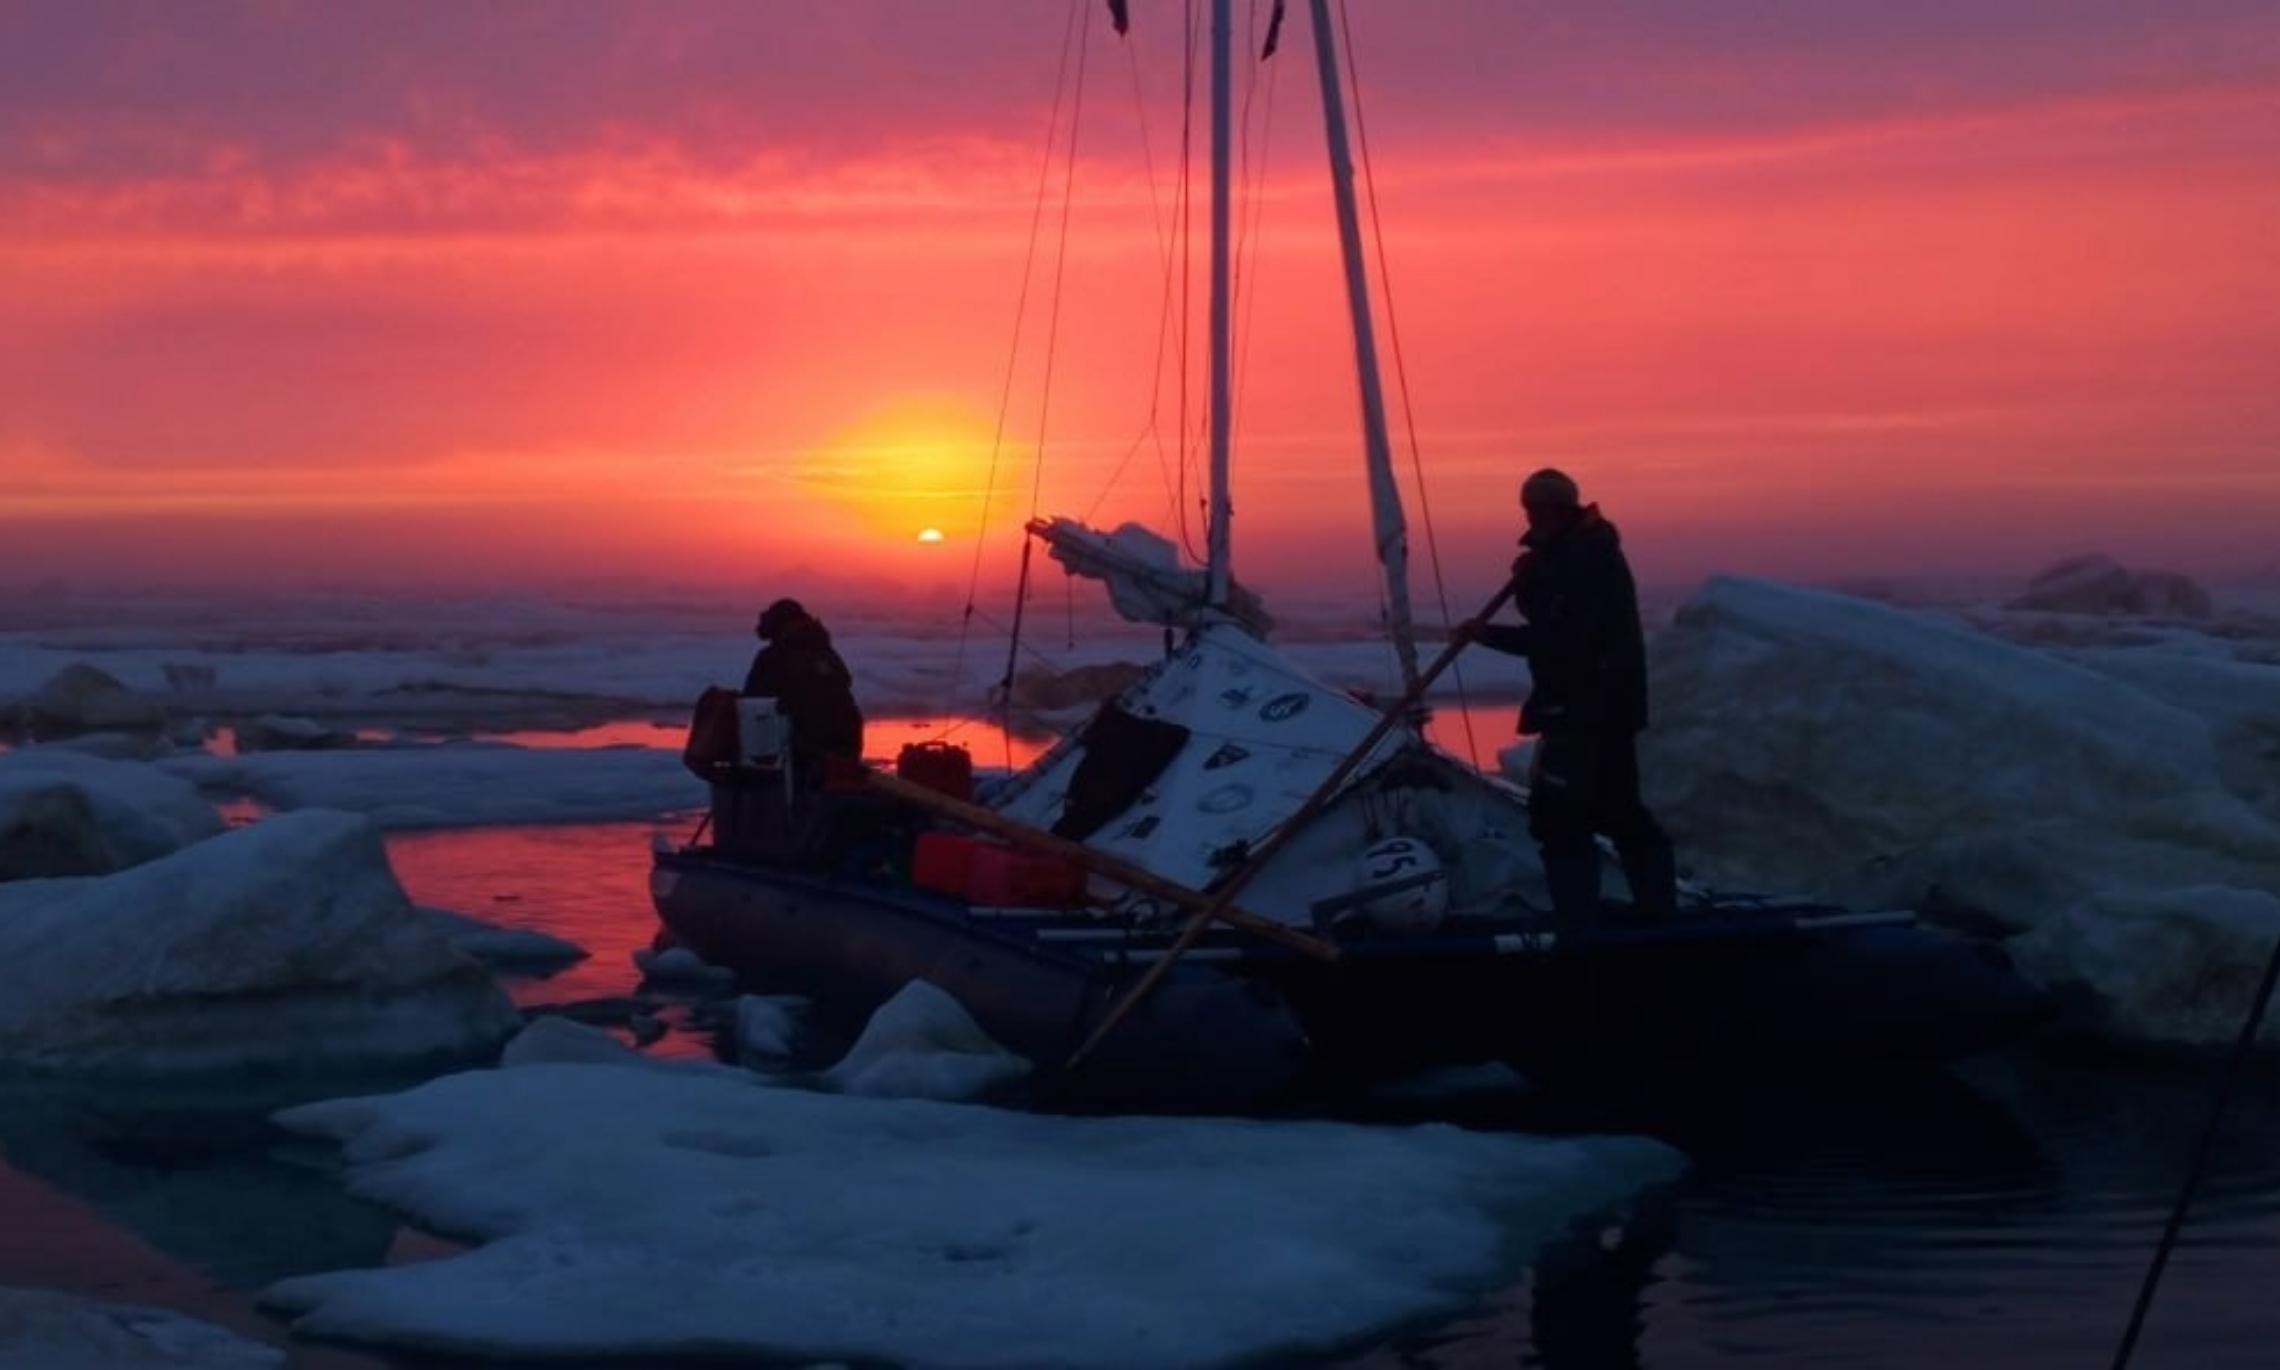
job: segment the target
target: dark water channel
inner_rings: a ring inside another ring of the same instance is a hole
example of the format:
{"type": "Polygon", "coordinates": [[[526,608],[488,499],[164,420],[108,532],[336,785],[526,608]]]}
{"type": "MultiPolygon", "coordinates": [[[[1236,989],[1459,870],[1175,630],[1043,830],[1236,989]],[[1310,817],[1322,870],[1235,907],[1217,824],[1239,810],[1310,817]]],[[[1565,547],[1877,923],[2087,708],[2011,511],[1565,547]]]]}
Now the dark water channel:
{"type": "MultiPolygon", "coordinates": [[[[1689,1153],[1690,1175],[1625,1212],[1586,1223],[1547,1251],[1531,1275],[1460,1316],[1405,1330],[1332,1360],[1345,1367],[1620,1366],[2072,1367],[2106,1365],[2204,1115],[2213,1061],[2114,1059],[2036,1048],[1923,1079],[1725,1086],[1685,1100],[1542,1100],[1514,1094],[1379,1108],[1382,1121],[1441,1119],[1479,1127],[1550,1129],[1620,1124],[1660,1135],[1689,1153]]],[[[323,1150],[285,1145],[260,1122],[271,1099],[19,1088],[0,1091],[0,1280],[176,1307],[279,1341],[284,1334],[251,1307],[254,1292],[287,1274],[430,1257],[449,1248],[340,1191],[323,1150]]],[[[511,986],[523,1004],[629,993],[635,978],[627,958],[654,930],[645,887],[649,842],[678,823],[617,823],[450,831],[393,837],[392,856],[414,898],[575,938],[596,956],[557,978],[511,986]]],[[[2280,1366],[2280,1075],[2262,1074],[2243,1089],[2136,1363],[2140,1368],[2280,1366]]],[[[415,1365],[419,1360],[300,1346],[295,1365],[415,1365]]],[[[660,1049],[692,1054],[712,1044],[677,1019],[660,1049]]]]}

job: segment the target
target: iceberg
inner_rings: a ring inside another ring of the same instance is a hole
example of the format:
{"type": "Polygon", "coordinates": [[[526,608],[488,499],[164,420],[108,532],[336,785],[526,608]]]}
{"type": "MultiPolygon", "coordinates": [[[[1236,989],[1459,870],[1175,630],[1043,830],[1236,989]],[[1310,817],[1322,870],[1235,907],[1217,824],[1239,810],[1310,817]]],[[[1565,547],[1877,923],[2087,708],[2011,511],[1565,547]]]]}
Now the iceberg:
{"type": "Polygon", "coordinates": [[[460,1073],[400,1094],[307,1104],[276,1115],[285,1129],[342,1145],[352,1190],[481,1246],[441,1260],[284,1279],[262,1296],[305,1334],[458,1355],[844,1359],[936,1367],[1173,1367],[1320,1350],[1467,1302],[1516,1275],[1544,1241],[1681,1170],[1678,1153],[1643,1138],[1563,1138],[1308,1122],[1044,1116],[922,1101],[864,1099],[772,1086],[760,1076],[568,1065],[460,1073]]]}
{"type": "MultiPolygon", "coordinates": [[[[2200,885],[2148,895],[2096,895],[2010,943],[2016,967],[2046,986],[2084,1001],[2091,1010],[2083,1026],[2100,1035],[2130,1044],[2194,1048],[2228,1046],[2238,1039],[2265,968],[2280,940],[2280,898],[2268,892],[2200,885]]],[[[2261,1047],[2280,1045],[2280,1014],[2268,1014],[2257,1038],[2261,1047]]]]}
{"type": "Polygon", "coordinates": [[[418,917],[389,869],[377,829],[354,815],[317,811],[265,819],[115,875],[0,884],[0,959],[7,981],[0,999],[0,1063],[35,1070],[130,1076],[179,1071],[321,1072],[464,1060],[489,1053],[520,1025],[519,1016],[482,967],[418,917]]]}
{"type": "Polygon", "coordinates": [[[1959,906],[2015,928],[2036,925],[2101,890],[2150,890],[2207,880],[2254,887],[2280,884],[2280,824],[2229,788],[2209,722],[2128,683],[2053,655],[1915,613],[1839,594],[1742,579],[1712,579],[1654,645],[1655,722],[1640,740],[1649,801],[1678,839],[1681,857],[1715,885],[1795,890],[1862,906],[1959,906]]]}
{"type": "Polygon", "coordinates": [[[242,1370],[275,1370],[288,1364],[285,1351],[177,1312],[139,1305],[108,1302],[51,1290],[0,1287],[0,1370],[242,1370]]]}
{"type": "Polygon", "coordinates": [[[0,754],[0,881],[28,878],[106,874],[151,860],[224,830],[218,812],[186,782],[146,764],[102,758],[66,747],[36,746],[0,754]]]}

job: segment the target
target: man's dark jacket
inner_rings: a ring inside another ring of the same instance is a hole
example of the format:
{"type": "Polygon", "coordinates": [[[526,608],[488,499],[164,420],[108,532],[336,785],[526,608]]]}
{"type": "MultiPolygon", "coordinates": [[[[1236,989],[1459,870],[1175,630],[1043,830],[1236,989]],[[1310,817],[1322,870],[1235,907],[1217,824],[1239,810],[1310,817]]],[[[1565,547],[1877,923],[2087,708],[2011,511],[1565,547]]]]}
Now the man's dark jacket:
{"type": "Polygon", "coordinates": [[[1519,718],[1522,732],[1539,733],[1587,729],[1632,734],[1646,727],[1648,713],[1644,643],[1635,585],[1616,527],[1591,506],[1570,527],[1547,538],[1532,531],[1521,540],[1526,551],[1515,564],[1516,604],[1527,621],[1524,625],[1485,625],[1478,639],[1484,646],[1527,658],[1534,686],[1519,718]]]}
{"type": "Polygon", "coordinates": [[[747,696],[775,697],[790,723],[794,751],[813,755],[860,756],[863,719],[853,697],[851,672],[833,647],[827,629],[813,616],[801,615],[790,620],[754,657],[742,691],[747,696]]]}

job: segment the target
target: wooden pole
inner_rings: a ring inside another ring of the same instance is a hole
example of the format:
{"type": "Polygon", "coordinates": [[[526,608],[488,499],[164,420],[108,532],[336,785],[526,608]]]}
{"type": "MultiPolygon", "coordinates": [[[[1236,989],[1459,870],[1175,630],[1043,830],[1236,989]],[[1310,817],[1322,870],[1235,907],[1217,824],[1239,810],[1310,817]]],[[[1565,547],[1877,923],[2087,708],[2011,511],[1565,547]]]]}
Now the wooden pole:
{"type": "Polygon", "coordinates": [[[1132,863],[895,776],[873,773],[868,778],[869,787],[887,796],[1008,841],[1063,859],[1128,887],[1159,898],[1206,919],[1219,921],[1321,961],[1336,960],[1338,953],[1334,944],[1290,926],[1249,912],[1165,878],[1132,863]]]}
{"type": "MultiPolygon", "coordinates": [[[[1468,640],[1461,637],[1452,640],[1400,699],[1385,709],[1366,737],[1351,750],[1298,809],[1251,853],[1247,860],[1213,891],[1207,904],[1195,912],[1165,955],[1115,1004],[1063,1068],[1075,1071],[1128,1015],[1149,995],[1200,937],[1209,923],[1307,823],[1336,796],[1339,789],[1386,735],[1420,703],[1429,687],[1462,651],[1468,640]]],[[[1500,610],[1514,593],[1515,585],[1507,582],[1474,617],[1485,620],[1500,610]]]]}

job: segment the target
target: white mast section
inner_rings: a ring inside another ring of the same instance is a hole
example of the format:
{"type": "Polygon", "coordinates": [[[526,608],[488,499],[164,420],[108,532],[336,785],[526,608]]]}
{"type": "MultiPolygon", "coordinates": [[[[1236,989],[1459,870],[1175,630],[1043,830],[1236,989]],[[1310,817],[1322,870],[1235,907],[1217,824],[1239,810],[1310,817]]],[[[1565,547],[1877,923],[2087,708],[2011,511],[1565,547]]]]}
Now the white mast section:
{"type": "Polygon", "coordinates": [[[1231,573],[1229,465],[1231,436],[1231,340],[1229,286],[1230,160],[1232,0],[1212,0],[1212,168],[1210,322],[1210,492],[1207,593],[1210,605],[1223,608],[1230,603],[1231,573]]]}
{"type": "Polygon", "coordinates": [[[1347,286],[1364,424],[1365,452],[1377,554],[1383,567],[1389,624],[1405,691],[1417,683],[1418,669],[1407,574],[1408,547],[1404,512],[1393,470],[1353,182],[1353,172],[1328,0],[1310,0],[1332,182],[1347,286]]]}

